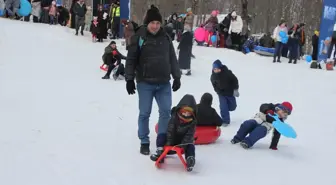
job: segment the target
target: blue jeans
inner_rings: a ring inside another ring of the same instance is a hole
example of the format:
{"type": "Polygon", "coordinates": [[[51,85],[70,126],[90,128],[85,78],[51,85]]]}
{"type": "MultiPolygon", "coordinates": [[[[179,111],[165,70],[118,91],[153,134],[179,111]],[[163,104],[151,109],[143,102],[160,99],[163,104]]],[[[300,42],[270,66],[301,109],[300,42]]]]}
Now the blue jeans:
{"type": "Polygon", "coordinates": [[[234,139],[238,142],[242,141],[246,143],[250,147],[254,145],[257,141],[263,138],[267,135],[267,129],[266,127],[259,124],[258,124],[256,120],[251,119],[246,121],[242,124],[234,137],[234,139]],[[249,135],[247,138],[246,136],[249,134],[249,135]]]}
{"type": "Polygon", "coordinates": [[[150,131],[149,126],[149,119],[152,109],[153,99],[154,97],[158,105],[159,113],[158,130],[158,134],[166,133],[170,116],[171,109],[172,103],[172,92],[171,85],[169,82],[165,84],[159,84],[155,85],[146,83],[145,82],[137,83],[137,89],[139,97],[139,106],[138,129],[138,136],[142,144],[150,144],[149,135],[150,131]]]}
{"type": "Polygon", "coordinates": [[[230,124],[230,111],[234,111],[235,110],[237,106],[236,102],[236,98],[233,96],[225,96],[219,95],[220,106],[220,110],[221,116],[223,123],[228,124],[230,124]]]}

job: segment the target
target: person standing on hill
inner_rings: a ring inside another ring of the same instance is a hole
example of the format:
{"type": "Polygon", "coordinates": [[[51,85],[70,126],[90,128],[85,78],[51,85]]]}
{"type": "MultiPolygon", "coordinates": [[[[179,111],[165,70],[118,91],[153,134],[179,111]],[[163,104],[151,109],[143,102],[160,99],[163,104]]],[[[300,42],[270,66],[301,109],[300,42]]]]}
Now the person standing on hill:
{"type": "Polygon", "coordinates": [[[75,20],[76,26],[76,35],[78,35],[79,27],[81,27],[81,35],[84,35],[85,20],[85,16],[87,11],[86,5],[84,1],[85,0],[79,0],[74,7],[74,10],[73,10],[76,16],[75,20]]]}
{"type": "Polygon", "coordinates": [[[151,6],[146,15],[143,26],[141,26],[131,38],[131,44],[129,45],[125,68],[126,88],[129,95],[135,94],[135,90],[137,89],[139,97],[138,136],[141,144],[140,153],[144,155],[150,155],[149,120],[152,108],[153,98],[156,100],[159,111],[158,134],[165,134],[167,131],[168,123],[170,118],[172,102],[172,90],[176,91],[180,88],[181,84],[180,80],[181,74],[177,60],[174,47],[170,37],[161,27],[162,21],[162,17],[159,11],[156,7],[151,6]],[[171,88],[170,84],[171,74],[174,80],[171,88]],[[135,78],[137,82],[137,87],[134,82],[135,78]]]}

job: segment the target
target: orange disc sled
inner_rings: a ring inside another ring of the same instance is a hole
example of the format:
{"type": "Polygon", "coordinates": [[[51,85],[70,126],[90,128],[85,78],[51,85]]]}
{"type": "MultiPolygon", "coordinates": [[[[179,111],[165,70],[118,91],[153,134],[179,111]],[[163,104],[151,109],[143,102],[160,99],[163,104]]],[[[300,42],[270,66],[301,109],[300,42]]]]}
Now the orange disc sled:
{"type": "MultiPolygon", "coordinates": [[[[198,126],[197,128],[196,126],[195,139],[196,139],[195,142],[196,145],[205,144],[210,144],[216,142],[216,140],[220,137],[221,133],[221,129],[220,127],[212,126],[198,126]]],[[[156,133],[158,133],[158,123],[157,125],[156,123],[155,128],[156,133]]]]}

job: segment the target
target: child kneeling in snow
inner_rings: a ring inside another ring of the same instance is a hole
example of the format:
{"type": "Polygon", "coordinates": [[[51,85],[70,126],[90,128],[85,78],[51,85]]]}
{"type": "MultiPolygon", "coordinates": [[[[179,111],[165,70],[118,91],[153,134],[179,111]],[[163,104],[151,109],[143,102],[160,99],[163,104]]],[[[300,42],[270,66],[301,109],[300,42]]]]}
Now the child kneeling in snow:
{"type": "Polygon", "coordinates": [[[179,146],[183,148],[185,153],[185,157],[187,164],[188,171],[192,170],[195,164],[195,155],[194,136],[197,122],[196,117],[196,101],[192,95],[186,94],[180,101],[177,106],[172,108],[171,113],[171,117],[168,125],[167,134],[158,134],[156,143],[157,145],[157,149],[156,154],[151,155],[151,160],[156,161],[163,152],[164,146],[179,146]]]}
{"type": "MultiPolygon", "coordinates": [[[[282,102],[284,103],[274,105],[273,103],[267,104],[262,104],[260,107],[259,113],[257,113],[253,119],[247,120],[241,125],[237,133],[231,141],[232,144],[240,143],[241,146],[246,149],[250,148],[259,140],[265,137],[273,128],[272,122],[276,120],[268,114],[274,115],[275,112],[279,117],[282,122],[287,119],[288,115],[290,115],[293,109],[291,103],[287,102],[282,102]],[[249,134],[248,138],[246,136],[249,134]]],[[[270,147],[270,149],[277,150],[277,146],[280,138],[280,133],[274,128],[272,140],[270,147]]]]}
{"type": "Polygon", "coordinates": [[[222,126],[222,120],[214,108],[212,108],[212,104],[213,98],[211,94],[209,93],[204,93],[201,98],[201,100],[199,104],[197,104],[197,126],[222,126]]]}
{"type": "Polygon", "coordinates": [[[104,53],[102,57],[103,61],[105,65],[108,65],[108,69],[106,75],[101,79],[110,79],[110,74],[111,74],[113,69],[120,64],[121,64],[121,60],[124,59],[125,61],[126,57],[120,53],[117,49],[115,41],[111,41],[111,43],[105,48],[104,53]]]}

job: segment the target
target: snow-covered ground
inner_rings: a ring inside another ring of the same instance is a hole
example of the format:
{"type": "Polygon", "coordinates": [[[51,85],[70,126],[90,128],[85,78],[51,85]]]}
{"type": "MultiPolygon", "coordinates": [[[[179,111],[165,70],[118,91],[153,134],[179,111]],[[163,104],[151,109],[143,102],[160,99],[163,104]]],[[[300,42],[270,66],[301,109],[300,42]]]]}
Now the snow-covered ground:
{"type": "MultiPolygon", "coordinates": [[[[157,170],[148,156],[140,155],[137,134],[138,95],[129,96],[126,91],[124,81],[102,80],[103,72],[99,69],[103,49],[108,43],[92,43],[90,37],[74,36],[73,31],[63,27],[53,26],[0,19],[0,185],[140,185],[203,184],[220,185],[226,184],[243,185],[300,185],[336,185],[335,171],[336,159],[335,143],[336,139],[336,125],[333,118],[335,111],[336,99],[335,72],[309,69],[309,64],[302,62],[296,65],[290,64],[284,59],[282,64],[273,64],[271,58],[261,57],[252,53],[248,55],[224,49],[207,48],[196,46],[193,51],[197,58],[192,61],[192,77],[183,76],[181,89],[172,96],[175,105],[186,92],[192,94],[199,100],[204,91],[214,94],[214,106],[218,111],[218,99],[214,92],[209,79],[213,60],[219,59],[233,70],[239,78],[241,96],[238,100],[238,108],[232,115],[232,125],[223,129],[222,136],[216,144],[196,147],[197,165],[192,173],[185,172],[177,159],[168,159],[164,170],[157,170]],[[259,108],[260,103],[289,101],[293,104],[294,110],[288,121],[297,130],[298,139],[281,138],[278,151],[268,150],[271,135],[256,144],[252,150],[247,151],[238,146],[231,145],[229,141],[236,132],[243,120],[251,118],[259,108]]],[[[158,117],[157,105],[154,105],[151,118],[152,128],[151,137],[152,141],[151,150],[155,151],[155,140],[154,125],[158,117]]],[[[119,46],[121,53],[126,54],[125,49],[119,46]]]]}

